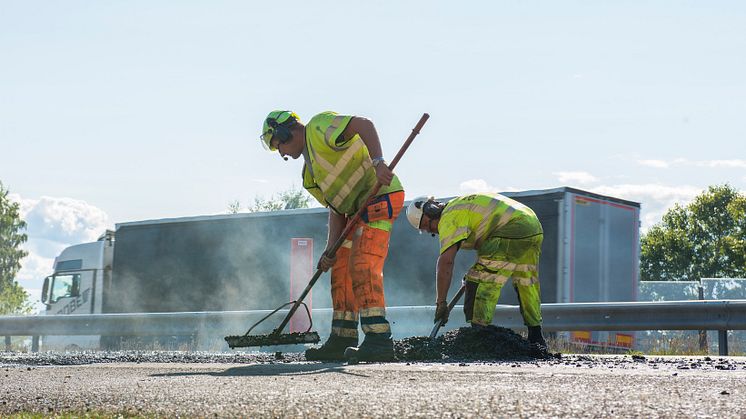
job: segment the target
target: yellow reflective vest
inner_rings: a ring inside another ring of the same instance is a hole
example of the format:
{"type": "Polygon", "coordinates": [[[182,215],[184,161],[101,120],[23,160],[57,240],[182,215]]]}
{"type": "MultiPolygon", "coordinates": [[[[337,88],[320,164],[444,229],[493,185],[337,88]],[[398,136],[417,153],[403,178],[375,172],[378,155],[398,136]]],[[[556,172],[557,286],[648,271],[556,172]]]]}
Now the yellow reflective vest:
{"type": "MultiPolygon", "coordinates": [[[[332,112],[323,112],[313,117],[306,126],[306,146],[303,154],[305,162],[303,169],[303,187],[323,205],[328,207],[340,214],[353,215],[363,206],[368,195],[376,182],[376,174],[368,150],[358,134],[346,141],[340,136],[354,116],[336,114],[332,112]]],[[[395,176],[390,186],[382,186],[378,195],[404,190],[398,178],[395,176]]]]}
{"type": "Polygon", "coordinates": [[[438,226],[440,246],[440,254],[455,244],[461,242],[461,247],[468,249],[478,249],[488,238],[497,237],[515,239],[533,236],[543,232],[540,222],[534,212],[528,207],[514,200],[499,194],[474,194],[456,198],[447,203],[442,213],[438,226]]]}

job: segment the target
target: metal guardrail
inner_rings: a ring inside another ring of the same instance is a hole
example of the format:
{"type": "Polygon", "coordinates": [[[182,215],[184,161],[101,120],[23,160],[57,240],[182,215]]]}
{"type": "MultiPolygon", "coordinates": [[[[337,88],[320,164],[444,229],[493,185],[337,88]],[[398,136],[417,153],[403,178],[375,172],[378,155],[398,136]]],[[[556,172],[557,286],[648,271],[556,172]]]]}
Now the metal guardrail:
{"type": "MultiPolygon", "coordinates": [[[[708,300],[701,301],[570,303],[542,304],[543,326],[544,331],[628,331],[659,330],[713,330],[719,332],[719,355],[728,355],[727,330],[746,330],[746,300],[708,300]]],[[[246,311],[150,313],[124,313],[120,314],[13,316],[0,317],[0,336],[6,336],[6,348],[10,342],[10,336],[35,336],[32,350],[38,350],[38,336],[49,335],[157,336],[168,335],[192,335],[200,331],[217,331],[224,334],[241,334],[251,324],[268,314],[270,310],[246,311]]],[[[432,326],[433,306],[387,307],[387,316],[392,323],[421,324],[424,336],[432,326]]],[[[498,305],[493,323],[513,329],[524,329],[523,321],[518,306],[498,305]]],[[[316,329],[327,330],[332,309],[313,309],[316,329]]],[[[448,325],[451,329],[465,325],[455,308],[448,325]]],[[[257,328],[254,333],[269,333],[275,325],[271,319],[263,323],[264,328],[257,328]]],[[[285,316],[287,310],[277,312],[277,316],[285,316]]]]}

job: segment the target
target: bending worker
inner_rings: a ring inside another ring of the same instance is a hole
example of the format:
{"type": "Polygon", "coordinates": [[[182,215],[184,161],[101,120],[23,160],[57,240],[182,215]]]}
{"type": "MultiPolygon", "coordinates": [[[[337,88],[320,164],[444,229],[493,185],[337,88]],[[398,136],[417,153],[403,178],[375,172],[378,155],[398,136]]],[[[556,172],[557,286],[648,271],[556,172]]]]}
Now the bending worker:
{"type": "Polygon", "coordinates": [[[303,187],[324,206],[329,208],[327,247],[317,266],[325,272],[331,267],[331,286],[333,314],[331,335],[321,347],[308,349],[305,354],[308,360],[343,360],[346,348],[358,346],[358,318],[366,337],[357,350],[356,359],[363,361],[389,361],[395,359],[390,325],[386,318],[383,279],[383,265],[388,252],[390,231],[404,204],[404,192],[399,180],[388,167],[382,155],[381,145],[374,124],[366,118],[326,112],[315,115],[305,126],[294,112],[287,111],[272,111],[264,122],[261,138],[264,145],[271,151],[277,151],[285,159],[303,157],[304,163],[302,173],[303,187]],[[377,180],[383,185],[374,200],[369,204],[360,221],[337,251],[335,259],[328,257],[327,251],[337,241],[350,218],[363,206],[377,180]]]}
{"type": "Polygon", "coordinates": [[[455,257],[459,249],[476,249],[477,261],[465,275],[465,295],[464,310],[467,322],[476,325],[486,326],[492,322],[494,311],[503,286],[511,277],[520,302],[520,311],[527,327],[529,342],[546,346],[541,330],[540,290],[538,276],[538,268],[543,238],[542,226],[534,212],[525,205],[500,194],[475,194],[456,198],[445,204],[428,197],[415,198],[407,208],[407,220],[418,230],[439,235],[440,255],[437,260],[436,275],[437,304],[434,322],[447,321],[449,315],[446,299],[451,282],[455,257]]]}

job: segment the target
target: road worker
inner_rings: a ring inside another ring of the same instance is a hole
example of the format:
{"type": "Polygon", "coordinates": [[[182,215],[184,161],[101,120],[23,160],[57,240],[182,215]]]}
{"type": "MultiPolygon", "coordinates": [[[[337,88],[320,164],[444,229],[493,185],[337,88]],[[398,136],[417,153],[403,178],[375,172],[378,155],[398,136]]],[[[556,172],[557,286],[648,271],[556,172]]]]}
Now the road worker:
{"type": "Polygon", "coordinates": [[[465,294],[464,309],[466,320],[474,326],[485,326],[491,324],[502,286],[511,278],[520,302],[520,311],[528,331],[528,341],[547,347],[541,331],[540,290],[538,276],[538,268],[543,236],[542,226],[534,212],[525,205],[500,194],[474,194],[455,198],[447,203],[438,202],[433,197],[420,197],[413,200],[407,208],[407,220],[418,230],[439,235],[440,252],[436,268],[436,307],[435,322],[448,320],[447,295],[452,279],[454,260],[459,249],[476,249],[478,259],[465,275],[465,294]]]}
{"type": "Polygon", "coordinates": [[[272,111],[263,124],[261,139],[267,149],[278,152],[285,160],[303,158],[304,164],[302,171],[303,187],[324,206],[329,208],[327,247],[317,266],[324,271],[331,269],[331,287],[333,311],[331,335],[321,347],[308,349],[305,354],[308,360],[343,360],[347,347],[361,361],[386,361],[395,360],[390,325],[386,318],[383,279],[383,265],[388,252],[390,232],[394,221],[404,207],[404,191],[398,177],[388,168],[374,123],[363,117],[324,112],[312,117],[305,126],[296,114],[290,111],[272,111]],[[362,206],[367,206],[362,218],[332,258],[326,252],[337,241],[346,225],[362,206]],[[365,201],[377,181],[383,185],[372,202],[365,201]],[[358,349],[358,321],[365,335],[358,349]]]}

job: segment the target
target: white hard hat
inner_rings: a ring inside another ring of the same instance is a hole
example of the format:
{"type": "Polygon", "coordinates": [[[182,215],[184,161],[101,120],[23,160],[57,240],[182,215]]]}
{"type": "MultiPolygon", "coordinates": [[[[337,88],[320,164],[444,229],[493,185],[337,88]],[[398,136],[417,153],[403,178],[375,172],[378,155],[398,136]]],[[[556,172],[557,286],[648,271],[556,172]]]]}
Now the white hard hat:
{"type": "Polygon", "coordinates": [[[412,200],[407,208],[406,215],[408,220],[413,227],[418,230],[420,229],[420,224],[423,214],[423,207],[425,202],[432,198],[425,196],[421,196],[412,200]]]}

